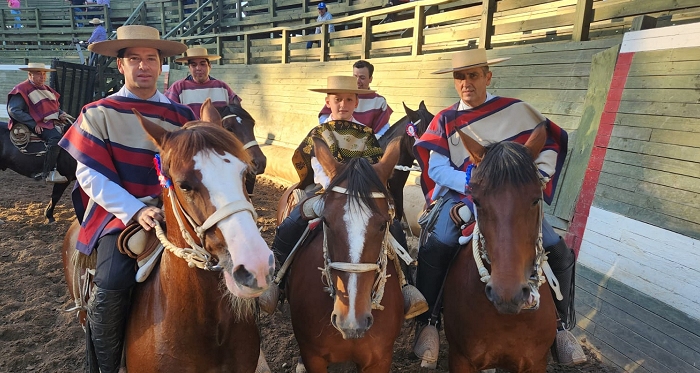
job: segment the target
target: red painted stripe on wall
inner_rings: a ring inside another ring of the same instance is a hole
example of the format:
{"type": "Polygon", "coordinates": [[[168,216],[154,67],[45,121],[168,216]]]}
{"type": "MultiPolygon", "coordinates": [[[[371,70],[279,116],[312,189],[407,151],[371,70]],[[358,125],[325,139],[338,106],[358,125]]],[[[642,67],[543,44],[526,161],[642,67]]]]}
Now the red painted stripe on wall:
{"type": "Polygon", "coordinates": [[[598,183],[605,156],[622,96],[633,58],[634,52],[619,54],[614,71],[606,102],[587,168],[584,178],[582,189],[577,201],[573,217],[566,236],[566,242],[568,246],[573,248],[577,256],[580,249],[583,234],[585,229],[590,209],[594,199],[595,190],[598,183]]]}

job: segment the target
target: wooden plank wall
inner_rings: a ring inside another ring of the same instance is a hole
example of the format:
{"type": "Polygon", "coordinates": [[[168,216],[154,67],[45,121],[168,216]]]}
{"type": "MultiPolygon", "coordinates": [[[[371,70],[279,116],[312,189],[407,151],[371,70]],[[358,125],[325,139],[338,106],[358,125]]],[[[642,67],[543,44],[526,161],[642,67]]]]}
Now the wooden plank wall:
{"type": "Polygon", "coordinates": [[[700,47],[635,53],[628,76],[594,201],[594,206],[691,237],[700,238],[700,93],[697,88],[700,83],[700,47]]]}
{"type": "MultiPolygon", "coordinates": [[[[317,114],[324,104],[324,94],[309,92],[309,88],[324,87],[328,75],[351,75],[353,61],[333,61],[324,63],[316,62],[287,64],[233,65],[214,66],[212,75],[227,82],[243,99],[243,106],[257,119],[256,135],[267,143],[290,148],[296,147],[309,130],[317,124],[317,114]]],[[[593,55],[619,43],[620,39],[603,39],[595,41],[574,43],[558,43],[502,48],[489,51],[489,58],[512,57],[508,61],[493,66],[492,94],[520,98],[531,104],[569,132],[573,142],[583,110],[593,55]]],[[[422,99],[433,113],[455,103],[458,98],[454,90],[453,81],[449,74],[435,75],[430,73],[450,65],[451,54],[433,54],[424,56],[383,58],[370,60],[376,67],[371,87],[385,97],[395,112],[391,119],[392,124],[403,116],[402,102],[415,109],[422,99]]],[[[188,71],[184,69],[171,71],[171,81],[184,77],[188,71]]],[[[556,203],[546,210],[550,215],[554,214],[556,203]]],[[[564,228],[566,223],[562,221],[554,225],[564,228]]]]}

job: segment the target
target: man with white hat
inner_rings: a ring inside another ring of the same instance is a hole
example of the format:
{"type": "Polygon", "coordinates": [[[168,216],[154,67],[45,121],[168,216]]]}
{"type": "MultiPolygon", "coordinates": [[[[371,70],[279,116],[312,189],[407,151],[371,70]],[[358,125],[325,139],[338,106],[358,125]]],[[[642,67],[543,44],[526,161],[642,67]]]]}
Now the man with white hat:
{"type": "MultiPolygon", "coordinates": [[[[487,60],[485,49],[473,49],[454,53],[452,60],[452,67],[434,72],[434,74],[452,73],[456,91],[460,97],[459,101],[436,115],[425,133],[416,142],[414,149],[422,169],[421,184],[428,203],[441,200],[443,204],[438,210],[435,224],[431,227],[425,227],[430,233],[425,243],[419,248],[418,261],[417,286],[425,296],[430,306],[429,311],[417,317],[416,341],[413,348],[417,356],[428,362],[436,362],[439,348],[438,328],[440,323],[440,290],[450,262],[459,247],[458,239],[461,234],[459,227],[450,216],[451,208],[461,202],[467,206],[462,215],[465,224],[473,220],[474,207],[469,195],[468,184],[471,161],[465,151],[457,132],[461,130],[484,145],[508,140],[524,143],[538,124],[546,122],[548,140],[536,162],[546,186],[544,190],[544,200],[550,204],[566,154],[568,134],[529,105],[516,99],[494,96],[486,91],[493,78],[489,66],[502,62],[509,58],[487,60]]],[[[586,360],[580,345],[568,330],[574,327],[572,279],[575,255],[544,219],[542,226],[544,251],[549,252],[550,264],[559,280],[564,300],[555,302],[561,319],[557,342],[563,341],[566,347],[558,351],[560,363],[578,363],[586,360]]]]}
{"type": "Polygon", "coordinates": [[[224,107],[230,104],[240,105],[241,99],[225,82],[215,79],[209,75],[211,70],[211,61],[219,60],[221,57],[217,55],[210,55],[205,47],[192,47],[187,50],[184,57],[179,58],[174,61],[178,62],[187,63],[190,74],[186,78],[179,80],[172,84],[164,94],[173,101],[189,106],[193,110],[196,116],[199,116],[201,106],[207,98],[211,99],[213,105],[218,108],[224,107]]]}
{"type": "MultiPolygon", "coordinates": [[[[358,95],[374,92],[370,90],[357,88],[356,78],[347,76],[328,76],[326,88],[309,89],[315,92],[326,93],[325,103],[331,112],[329,120],[312,129],[293,154],[292,161],[300,179],[297,188],[312,193],[329,185],[331,180],[313,154],[313,137],[320,137],[327,143],[337,161],[342,162],[352,158],[365,157],[373,164],[380,160],[383,152],[371,128],[357,122],[353,114],[358,105],[358,95]]],[[[280,269],[306,228],[307,222],[301,215],[300,207],[298,204],[278,227],[272,246],[280,269]]],[[[413,285],[405,285],[402,289],[405,301],[404,308],[406,318],[410,318],[424,311],[428,304],[413,285]]],[[[271,286],[270,290],[260,298],[261,309],[269,313],[273,313],[279,296],[278,286],[271,286]]]]}
{"type": "Polygon", "coordinates": [[[125,85],[115,94],[87,105],[60,143],[77,161],[76,176],[80,198],[74,198],[74,207],[81,225],[76,249],[87,255],[97,248],[97,257],[93,291],[87,306],[87,317],[98,365],[102,373],[117,372],[120,366],[124,331],[130,297],[130,291],[135,282],[135,260],[119,252],[116,244],[119,233],[130,223],[137,222],[147,231],[164,218],[162,210],[154,204],[142,202],[161,193],[161,187],[153,167],[153,158],[157,150],[141,126],[132,109],[136,109],[150,120],[167,130],[171,131],[196,118],[190,108],[171,101],[156,89],[157,80],[162,71],[162,59],[183,53],[187,48],[185,44],[161,39],[157,29],[139,25],[131,25],[117,28],[117,39],[92,44],[87,48],[95,53],[116,58],[117,67],[124,76],[125,85]]]}
{"type": "Polygon", "coordinates": [[[46,153],[42,172],[31,176],[37,180],[44,179],[48,182],[63,183],[68,181],[66,177],[62,175],[55,169],[60,149],[57,145],[61,137],[61,132],[56,128],[55,124],[66,120],[69,116],[59,108],[59,100],[60,94],[46,84],[47,72],[57,70],[46,68],[43,63],[30,63],[26,66],[19,69],[28,72],[28,79],[15,86],[8,95],[7,111],[10,118],[8,123],[10,130],[14,123],[21,123],[26,125],[37,134],[46,144],[46,153]]]}

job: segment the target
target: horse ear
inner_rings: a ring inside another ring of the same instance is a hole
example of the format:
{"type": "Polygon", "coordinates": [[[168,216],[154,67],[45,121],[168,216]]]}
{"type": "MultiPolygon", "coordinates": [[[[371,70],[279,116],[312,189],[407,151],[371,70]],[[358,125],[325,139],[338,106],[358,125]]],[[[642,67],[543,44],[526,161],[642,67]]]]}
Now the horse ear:
{"type": "Polygon", "coordinates": [[[219,126],[222,126],[222,121],[221,116],[218,111],[211,102],[211,98],[207,98],[203,104],[200,110],[200,117],[202,121],[206,122],[213,123],[219,126]]]}
{"type": "Polygon", "coordinates": [[[524,145],[528,150],[534,161],[539,155],[546,142],[547,136],[546,125],[546,121],[537,125],[524,145]]]}
{"type": "Polygon", "coordinates": [[[482,161],[486,151],[485,147],[480,144],[469,136],[460,130],[456,130],[465,148],[470,155],[472,162],[477,167],[482,161]]]}
{"type": "Polygon", "coordinates": [[[409,117],[410,118],[415,117],[415,111],[412,110],[406,106],[405,102],[403,102],[402,101],[405,112],[409,117]]]}
{"type": "Polygon", "coordinates": [[[419,105],[419,110],[426,110],[427,112],[427,108],[424,102],[424,100],[422,100],[419,105]]]}
{"type": "Polygon", "coordinates": [[[387,146],[386,150],[383,155],[381,161],[372,166],[384,184],[386,184],[392,173],[398,161],[400,154],[400,150],[401,138],[397,137],[390,142],[387,146]]]}
{"type": "Polygon", "coordinates": [[[141,125],[154,144],[160,149],[162,148],[161,145],[165,136],[169,132],[160,126],[144,117],[142,114],[135,109],[132,110],[139,120],[141,125]]]}
{"type": "Polygon", "coordinates": [[[322,138],[314,136],[312,139],[314,144],[314,152],[315,156],[321,165],[323,169],[331,180],[334,178],[337,173],[337,171],[341,164],[336,160],[327,144],[322,138]]]}

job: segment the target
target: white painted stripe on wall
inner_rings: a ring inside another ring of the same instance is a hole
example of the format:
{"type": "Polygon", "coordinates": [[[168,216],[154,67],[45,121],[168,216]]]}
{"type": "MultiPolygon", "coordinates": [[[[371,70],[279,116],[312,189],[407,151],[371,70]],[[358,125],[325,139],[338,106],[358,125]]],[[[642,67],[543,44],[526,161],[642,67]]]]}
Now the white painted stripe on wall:
{"type": "Polygon", "coordinates": [[[578,259],[579,263],[604,274],[656,299],[660,300],[700,321],[700,248],[700,240],[698,240],[595,207],[591,207],[578,259]]]}
{"type": "Polygon", "coordinates": [[[665,27],[654,29],[629,32],[625,33],[621,47],[620,53],[637,52],[690,47],[696,47],[700,46],[700,23],[689,24],[665,27]]]}

